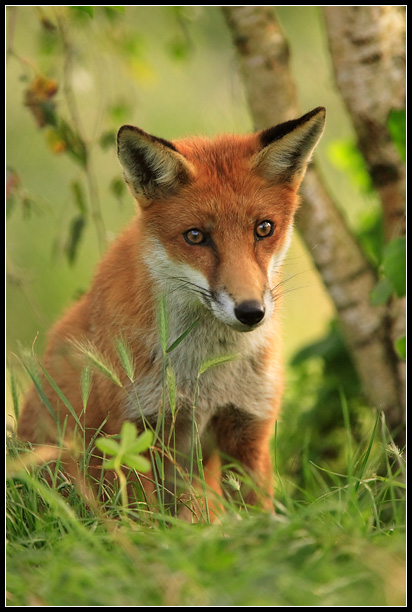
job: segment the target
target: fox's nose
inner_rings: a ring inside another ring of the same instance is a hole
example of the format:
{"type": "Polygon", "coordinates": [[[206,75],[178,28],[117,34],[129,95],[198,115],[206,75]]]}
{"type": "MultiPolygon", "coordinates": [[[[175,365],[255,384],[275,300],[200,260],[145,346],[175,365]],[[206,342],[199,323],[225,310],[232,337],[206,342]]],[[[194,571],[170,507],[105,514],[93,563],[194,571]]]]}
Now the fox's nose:
{"type": "Polygon", "coordinates": [[[243,324],[251,326],[255,325],[260,322],[263,318],[265,314],[265,309],[264,305],[254,299],[249,301],[245,301],[241,303],[235,307],[235,315],[238,320],[243,324]]]}

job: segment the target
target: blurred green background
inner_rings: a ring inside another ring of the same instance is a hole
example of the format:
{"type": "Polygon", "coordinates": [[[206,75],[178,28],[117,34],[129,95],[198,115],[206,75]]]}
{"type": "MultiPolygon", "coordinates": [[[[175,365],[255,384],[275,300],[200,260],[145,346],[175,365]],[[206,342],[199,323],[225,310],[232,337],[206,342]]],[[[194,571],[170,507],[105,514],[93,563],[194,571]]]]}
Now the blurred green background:
{"type": "MultiPolygon", "coordinates": [[[[86,7],[8,7],[7,43],[9,54],[7,65],[7,164],[15,183],[7,209],[7,347],[10,362],[17,368],[17,361],[11,354],[31,346],[37,334],[36,351],[39,355],[45,346],[47,331],[79,294],[86,290],[101,255],[91,212],[81,211],[85,225],[81,238],[73,244],[73,223],[82,207],[73,185],[84,194],[85,207],[89,207],[87,178],[84,168],[66,152],[56,153],[56,143],[48,127],[40,128],[24,101],[27,89],[37,73],[57,82],[56,113],[70,122],[70,101],[75,100],[84,140],[88,148],[91,174],[95,181],[108,240],[113,240],[134,214],[133,200],[120,186],[121,173],[114,145],[114,134],[123,123],[133,124],[168,140],[194,134],[213,135],[222,132],[247,132],[253,128],[237,66],[235,50],[219,7],[170,7],[166,6],[96,7],[89,14],[86,7]],[[70,240],[75,248],[69,261],[70,240]]],[[[353,228],[358,228],[378,210],[376,199],[351,172],[346,171],[347,158],[340,153],[355,141],[350,121],[335,87],[320,7],[287,6],[276,8],[276,14],[289,40],[292,66],[302,113],[322,104],[327,107],[327,129],[315,156],[326,183],[353,228]]],[[[333,317],[333,306],[299,238],[297,234],[285,263],[285,276],[296,275],[288,282],[283,304],[285,354],[288,360],[304,346],[324,336],[333,317]]]]}

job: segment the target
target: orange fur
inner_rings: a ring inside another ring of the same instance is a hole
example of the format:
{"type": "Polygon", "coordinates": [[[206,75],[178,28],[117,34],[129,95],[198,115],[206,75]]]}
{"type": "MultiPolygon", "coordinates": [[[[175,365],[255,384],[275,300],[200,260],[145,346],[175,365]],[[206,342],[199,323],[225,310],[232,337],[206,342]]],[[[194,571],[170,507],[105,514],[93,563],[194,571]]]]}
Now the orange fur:
{"type": "MultiPolygon", "coordinates": [[[[87,445],[99,430],[99,435],[119,434],[123,421],[132,419],[141,429],[143,421],[154,427],[162,406],[166,439],[174,438],[179,459],[189,454],[194,397],[197,432],[202,443],[205,477],[214,492],[221,494],[219,454],[235,459],[257,484],[244,492],[245,501],[271,507],[272,483],[269,441],[279,409],[283,383],[280,349],[279,298],[274,289],[280,280],[280,266],[289,242],[294,213],[298,204],[297,191],[311,154],[321,134],[324,121],[324,109],[318,108],[300,119],[263,132],[242,136],[223,136],[213,139],[192,138],[169,143],[126,125],[118,132],[119,156],[130,191],[139,203],[139,214],[103,257],[89,291],[69,310],[51,331],[43,365],[79,415],[82,409],[80,378],[86,359],[75,343],[88,341],[112,366],[121,380],[121,387],[100,372],[95,370],[84,420],[87,445]],[[162,393],[163,352],[160,342],[157,311],[163,294],[169,321],[170,343],[181,335],[197,318],[198,324],[168,357],[178,389],[178,407],[174,418],[162,393]],[[115,343],[120,336],[133,354],[135,377],[131,383],[120,363],[115,343]],[[235,353],[238,358],[206,370],[199,377],[199,369],[207,360],[235,353]]],[[[19,437],[39,444],[56,442],[59,434],[55,423],[33,386],[27,395],[18,427],[19,437]]],[[[75,429],[75,421],[45,379],[42,387],[58,416],[67,442],[75,429]]],[[[154,474],[141,478],[148,499],[155,499],[154,474]]],[[[171,478],[173,464],[166,465],[166,480],[171,478]]],[[[99,468],[98,453],[89,469],[99,468]]]]}

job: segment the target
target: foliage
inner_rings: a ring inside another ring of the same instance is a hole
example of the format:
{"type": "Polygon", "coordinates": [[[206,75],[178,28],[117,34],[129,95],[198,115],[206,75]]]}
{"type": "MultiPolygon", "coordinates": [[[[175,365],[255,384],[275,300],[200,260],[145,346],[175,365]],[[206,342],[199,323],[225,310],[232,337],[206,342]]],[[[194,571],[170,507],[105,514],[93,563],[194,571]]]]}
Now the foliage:
{"type": "Polygon", "coordinates": [[[370,426],[370,410],[362,396],[360,382],[336,321],[332,321],[329,329],[323,338],[302,348],[293,357],[290,364],[289,380],[284,399],[281,420],[286,431],[290,432],[286,440],[281,435],[278,441],[279,453],[279,461],[283,469],[293,474],[297,486],[304,486],[305,474],[303,466],[305,461],[311,461],[320,466],[326,461],[337,472],[342,472],[345,461],[345,426],[342,409],[342,393],[349,407],[352,434],[359,444],[365,434],[365,429],[370,426]]]}
{"type": "Polygon", "coordinates": [[[329,155],[333,164],[348,175],[356,187],[365,193],[369,193],[372,189],[372,183],[371,178],[367,170],[366,164],[362,155],[357,147],[355,142],[351,140],[334,140],[329,147],[329,155]]]}
{"type": "MultiPolygon", "coordinates": [[[[283,605],[404,605],[404,523],[405,519],[404,464],[379,417],[360,445],[346,428],[346,464],[342,473],[319,467],[306,458],[303,467],[306,477],[305,487],[291,496],[290,475],[277,466],[276,516],[251,508],[240,511],[233,505],[228,504],[219,524],[189,524],[165,515],[125,514],[116,495],[106,505],[97,505],[88,500],[51,466],[45,468],[56,477],[45,479],[43,470],[39,471],[13,439],[9,440],[10,463],[7,484],[8,564],[7,597],[9,605],[283,605]]],[[[287,438],[291,431],[287,429],[280,434],[287,438]]]]}
{"type": "MultiPolygon", "coordinates": [[[[376,269],[379,275],[379,280],[370,295],[370,301],[372,305],[377,306],[387,304],[393,297],[402,298],[406,295],[406,237],[402,236],[393,239],[388,244],[384,244],[384,236],[382,216],[381,211],[365,214],[361,217],[357,233],[358,237],[367,256],[376,269]]],[[[334,141],[329,148],[329,155],[332,162],[339,168],[347,173],[353,183],[357,186],[359,190],[367,194],[373,191],[372,182],[364,160],[359,150],[352,141],[334,141]]],[[[405,159],[406,151],[406,123],[405,110],[397,111],[393,110],[388,119],[388,127],[393,140],[402,158],[405,159]]],[[[395,347],[401,357],[406,359],[406,340],[403,336],[395,341],[395,347]]]]}
{"type": "Polygon", "coordinates": [[[373,291],[371,296],[372,304],[377,305],[386,303],[392,295],[403,298],[406,294],[406,237],[399,237],[388,243],[384,249],[381,267],[381,279],[373,291]]]}
{"type": "Polygon", "coordinates": [[[123,465],[134,470],[144,473],[150,470],[150,462],[141,454],[148,449],[153,439],[153,433],[147,430],[138,436],[136,427],[133,423],[126,421],[123,424],[120,434],[120,443],[116,441],[113,437],[107,437],[96,439],[96,447],[103,451],[107,455],[111,455],[112,459],[106,459],[102,466],[104,470],[114,470],[119,480],[119,484],[121,493],[123,509],[125,512],[128,506],[127,483],[127,479],[122,469],[123,465]]]}
{"type": "Polygon", "coordinates": [[[395,144],[402,159],[406,162],[406,110],[392,110],[388,118],[388,128],[391,135],[392,139],[395,144]]]}

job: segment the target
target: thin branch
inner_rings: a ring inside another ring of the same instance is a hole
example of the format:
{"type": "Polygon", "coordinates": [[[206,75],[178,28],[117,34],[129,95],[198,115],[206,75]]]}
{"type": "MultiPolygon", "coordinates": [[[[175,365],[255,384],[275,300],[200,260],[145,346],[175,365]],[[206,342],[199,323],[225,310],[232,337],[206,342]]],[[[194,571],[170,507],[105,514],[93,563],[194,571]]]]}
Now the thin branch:
{"type": "Polygon", "coordinates": [[[107,245],[106,230],[101,209],[100,198],[94,171],[93,171],[91,159],[91,150],[87,143],[81,121],[81,119],[72,85],[73,59],[74,54],[72,44],[69,37],[66,20],[64,16],[57,12],[57,22],[59,31],[62,39],[64,52],[64,68],[63,72],[64,84],[64,91],[72,123],[84,146],[87,154],[85,162],[83,166],[85,172],[89,196],[91,215],[96,231],[99,246],[100,254],[104,253],[107,245]]]}

